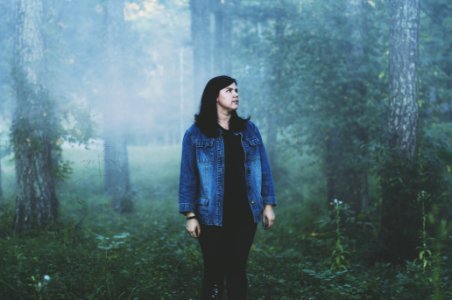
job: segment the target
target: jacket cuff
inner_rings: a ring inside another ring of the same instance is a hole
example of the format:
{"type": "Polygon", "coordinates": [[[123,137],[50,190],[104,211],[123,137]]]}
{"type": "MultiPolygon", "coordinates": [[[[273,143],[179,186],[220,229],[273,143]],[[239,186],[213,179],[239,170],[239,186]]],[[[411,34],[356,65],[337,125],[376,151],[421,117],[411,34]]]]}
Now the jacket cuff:
{"type": "Polygon", "coordinates": [[[180,203],[179,206],[179,212],[182,214],[189,212],[195,212],[194,206],[192,204],[188,203],[180,203]]]}
{"type": "Polygon", "coordinates": [[[263,199],[263,204],[266,205],[270,205],[275,206],[277,205],[275,196],[264,196],[263,199]]]}

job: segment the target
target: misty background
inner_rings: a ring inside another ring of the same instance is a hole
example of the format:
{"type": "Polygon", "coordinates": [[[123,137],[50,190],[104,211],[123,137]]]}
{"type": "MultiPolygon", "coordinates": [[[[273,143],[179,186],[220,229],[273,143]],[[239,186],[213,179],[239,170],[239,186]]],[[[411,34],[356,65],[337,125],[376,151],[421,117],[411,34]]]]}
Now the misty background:
{"type": "Polygon", "coordinates": [[[250,299],[451,299],[452,253],[452,86],[452,4],[445,0],[128,0],[13,0],[0,2],[0,299],[198,299],[202,264],[197,242],[189,238],[184,229],[184,218],[177,213],[179,169],[182,137],[198,109],[202,91],[209,78],[224,74],[237,78],[240,97],[239,115],[250,118],[260,129],[270,159],[278,202],[276,225],[271,231],[258,230],[249,261],[250,299]]]}

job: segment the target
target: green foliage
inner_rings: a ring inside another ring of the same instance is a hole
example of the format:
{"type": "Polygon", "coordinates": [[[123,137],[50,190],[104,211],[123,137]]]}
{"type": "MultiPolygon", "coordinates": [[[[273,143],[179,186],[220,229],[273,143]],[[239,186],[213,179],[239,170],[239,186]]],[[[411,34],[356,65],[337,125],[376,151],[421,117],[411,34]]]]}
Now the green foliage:
{"type": "MultiPolygon", "coordinates": [[[[8,199],[0,227],[0,299],[198,299],[202,272],[202,260],[198,244],[186,234],[181,217],[177,213],[176,186],[166,185],[169,181],[177,184],[179,147],[130,147],[132,182],[136,189],[137,211],[131,215],[112,214],[109,199],[103,195],[102,180],[101,149],[93,146],[89,150],[77,147],[65,150],[64,159],[73,161],[73,173],[66,181],[59,184],[58,193],[61,200],[61,223],[41,231],[21,236],[12,235],[10,226],[13,216],[12,199],[8,199]],[[158,161],[146,159],[149,157],[159,157],[158,161]]],[[[277,223],[270,231],[258,230],[250,255],[248,269],[251,299],[431,299],[447,299],[452,293],[451,287],[447,284],[452,268],[451,261],[446,258],[452,255],[447,234],[447,224],[443,224],[442,235],[430,243],[433,254],[431,267],[424,270],[417,261],[400,267],[387,264],[373,264],[369,259],[368,248],[376,238],[378,231],[370,226],[379,220],[373,210],[357,218],[345,205],[336,206],[333,212],[317,204],[321,191],[316,189],[304,189],[292,194],[286,187],[298,184],[302,174],[286,172],[290,175],[276,187],[282,196],[277,211],[277,223]],[[337,249],[338,236],[342,249],[346,251],[346,268],[332,268],[331,254],[337,249]]],[[[279,167],[288,171],[293,164],[310,166],[315,182],[322,178],[319,170],[310,164],[316,158],[308,156],[287,161],[279,167]]],[[[434,217],[427,217],[427,223],[434,217]]],[[[15,176],[7,172],[7,177],[15,176]]]]}
{"type": "Polygon", "coordinates": [[[422,225],[420,235],[421,246],[420,247],[418,257],[420,264],[425,272],[426,268],[431,266],[431,260],[432,252],[428,247],[426,223],[427,219],[426,210],[425,206],[429,196],[425,191],[421,191],[417,196],[418,201],[421,206],[422,221],[422,225]]]}
{"type": "MultiPolygon", "coordinates": [[[[387,41],[388,31],[385,1],[300,1],[291,0],[271,1],[241,0],[234,12],[232,75],[239,79],[244,115],[253,114],[266,139],[276,132],[272,161],[278,199],[277,224],[269,231],[258,231],[249,262],[250,299],[451,299],[452,257],[451,227],[452,209],[452,128],[450,123],[451,91],[450,86],[451,62],[449,37],[452,29],[450,0],[427,0],[422,2],[419,81],[420,129],[417,162],[404,161],[385,148],[387,85],[387,41]],[[380,228],[385,227],[390,240],[411,254],[412,260],[406,261],[396,252],[397,264],[374,262],[381,244],[380,228]],[[363,212],[356,211],[356,174],[369,174],[369,208],[363,212]],[[327,208],[328,191],[326,175],[335,179],[347,205],[335,206],[333,213],[327,208]],[[359,14],[350,9],[351,2],[363,3],[359,14]]],[[[34,118],[30,124],[17,124],[16,142],[29,143],[35,150],[41,147],[40,140],[28,137],[42,121],[46,122],[60,162],[55,175],[66,180],[58,183],[62,224],[23,236],[13,236],[10,230],[14,212],[14,163],[9,157],[2,161],[6,201],[0,213],[0,299],[197,299],[201,275],[201,259],[198,245],[185,234],[181,218],[176,214],[177,182],[180,148],[129,146],[131,177],[138,212],[128,216],[112,215],[110,201],[103,196],[103,149],[95,143],[89,144],[90,151],[76,146],[71,149],[63,148],[63,141],[83,144],[96,134],[92,108],[102,109],[100,103],[110,103],[108,99],[101,99],[104,14],[101,6],[107,1],[52,1],[45,1],[43,32],[46,38],[46,89],[34,96],[44,102],[35,115],[51,110],[56,118],[34,118]]],[[[128,20],[118,44],[127,45],[121,65],[122,74],[135,74],[122,79],[128,88],[127,103],[134,103],[134,121],[130,125],[131,141],[138,146],[149,140],[149,131],[159,131],[158,140],[174,140],[177,135],[180,90],[175,85],[179,54],[185,59],[183,98],[198,98],[191,93],[189,49],[180,36],[188,32],[188,1],[160,1],[152,18],[128,20]],[[164,136],[169,126],[161,121],[160,115],[171,115],[171,136],[164,136]],[[156,108],[164,104],[166,113],[160,114],[156,108]],[[160,76],[172,77],[162,83],[160,76]],[[150,120],[145,126],[139,121],[150,120]]],[[[0,7],[0,42],[5,54],[0,61],[0,116],[8,116],[11,108],[13,78],[9,74],[14,33],[14,16],[11,5],[2,3],[0,7]]],[[[188,99],[182,115],[186,121],[191,117],[188,99]]]]}
{"type": "Polygon", "coordinates": [[[328,182],[325,204],[336,197],[348,203],[357,212],[362,209],[360,201],[365,188],[350,182],[367,181],[366,175],[375,168],[374,151],[382,142],[384,125],[385,71],[387,64],[387,55],[382,55],[386,46],[384,37],[388,29],[381,20],[385,18],[384,3],[380,2],[375,6],[364,2],[356,5],[346,1],[281,1],[257,5],[256,1],[241,1],[246,12],[237,26],[237,48],[234,52],[241,63],[235,69],[244,82],[240,82],[245,108],[258,115],[261,127],[268,136],[276,130],[278,141],[302,153],[308,151],[320,156],[320,163],[325,176],[323,180],[328,182]]]}
{"type": "Polygon", "coordinates": [[[345,204],[341,201],[335,198],[332,203],[330,204],[334,206],[335,232],[336,239],[334,249],[331,254],[332,263],[330,268],[334,271],[342,271],[347,270],[346,263],[346,259],[345,255],[347,254],[344,243],[344,237],[342,233],[341,226],[341,213],[344,208],[345,204]]]}

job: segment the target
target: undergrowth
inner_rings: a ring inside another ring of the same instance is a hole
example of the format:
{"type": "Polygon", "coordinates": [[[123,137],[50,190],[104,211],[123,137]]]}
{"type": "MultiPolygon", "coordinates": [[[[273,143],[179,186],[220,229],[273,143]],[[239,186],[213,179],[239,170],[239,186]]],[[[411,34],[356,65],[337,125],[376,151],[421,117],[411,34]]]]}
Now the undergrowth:
{"type": "MultiPolygon", "coordinates": [[[[43,230],[23,235],[13,235],[11,228],[13,216],[13,198],[9,195],[0,219],[0,299],[198,299],[202,272],[202,261],[197,241],[187,235],[184,228],[184,220],[177,212],[177,181],[179,148],[152,149],[139,148],[131,149],[132,184],[135,190],[136,212],[126,215],[118,215],[111,210],[110,200],[101,194],[102,172],[98,163],[102,159],[96,151],[88,153],[79,149],[66,151],[73,162],[73,175],[65,182],[59,184],[58,192],[61,208],[59,223],[43,230]],[[146,159],[142,157],[159,157],[159,161],[146,159]]],[[[431,252],[431,262],[427,265],[421,260],[410,261],[397,266],[372,260],[372,248],[377,237],[377,215],[375,207],[357,217],[349,214],[346,206],[319,206],[315,192],[293,193],[284,188],[288,182],[286,178],[277,184],[278,195],[284,195],[276,209],[277,222],[271,230],[258,230],[250,255],[248,269],[249,299],[309,299],[313,300],[332,299],[434,299],[452,299],[452,289],[450,282],[452,274],[450,228],[446,221],[441,224],[440,238],[423,235],[431,252]]]]}

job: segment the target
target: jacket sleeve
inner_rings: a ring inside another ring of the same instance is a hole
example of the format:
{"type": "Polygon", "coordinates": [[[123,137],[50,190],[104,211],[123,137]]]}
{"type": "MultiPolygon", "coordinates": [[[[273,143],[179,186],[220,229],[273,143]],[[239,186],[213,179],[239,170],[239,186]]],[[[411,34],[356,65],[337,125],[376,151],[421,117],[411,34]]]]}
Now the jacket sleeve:
{"type": "Polygon", "coordinates": [[[251,124],[260,142],[260,154],[262,173],[262,188],[261,193],[263,200],[263,205],[271,205],[276,206],[277,204],[274,188],[274,184],[271,172],[269,161],[261,135],[257,127],[252,123],[251,124]]]}
{"type": "Polygon", "coordinates": [[[182,144],[182,152],[180,173],[179,188],[179,212],[182,214],[189,212],[195,212],[195,199],[197,191],[198,179],[197,169],[196,162],[196,151],[195,147],[192,142],[191,137],[189,130],[188,129],[184,136],[182,144]]]}

